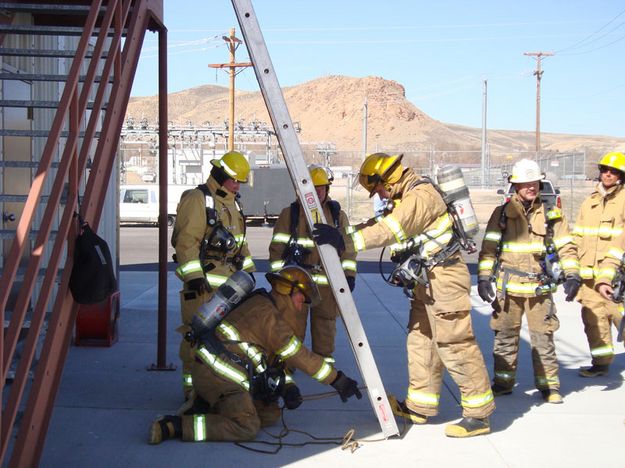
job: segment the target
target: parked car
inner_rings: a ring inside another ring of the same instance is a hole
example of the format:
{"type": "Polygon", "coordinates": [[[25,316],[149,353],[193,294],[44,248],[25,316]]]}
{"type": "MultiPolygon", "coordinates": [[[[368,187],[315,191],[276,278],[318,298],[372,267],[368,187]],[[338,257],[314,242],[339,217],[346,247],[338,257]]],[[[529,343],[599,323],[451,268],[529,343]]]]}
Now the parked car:
{"type": "MultiPolygon", "coordinates": [[[[120,188],[120,202],[119,209],[120,223],[158,224],[159,210],[159,185],[122,185],[120,188]]],[[[177,205],[183,192],[197,186],[183,185],[168,185],[168,201],[167,218],[168,226],[172,227],[175,221],[177,205]]]]}
{"type": "MultiPolygon", "coordinates": [[[[540,182],[540,195],[541,199],[546,200],[552,199],[557,207],[561,209],[562,207],[561,199],[560,194],[560,189],[554,186],[552,182],[546,179],[545,179],[540,182]]],[[[503,204],[509,201],[511,197],[515,192],[515,190],[512,183],[508,183],[507,189],[499,189],[496,194],[502,195],[502,204],[503,204]]]]}

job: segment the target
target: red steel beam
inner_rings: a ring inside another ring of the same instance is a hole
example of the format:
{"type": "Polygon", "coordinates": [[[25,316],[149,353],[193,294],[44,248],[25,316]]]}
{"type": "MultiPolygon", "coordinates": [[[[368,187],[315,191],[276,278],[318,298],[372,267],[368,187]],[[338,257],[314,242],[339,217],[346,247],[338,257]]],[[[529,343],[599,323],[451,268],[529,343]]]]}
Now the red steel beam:
{"type": "MultiPolygon", "coordinates": [[[[62,367],[66,357],[77,308],[68,290],[69,278],[71,272],[72,256],[68,256],[48,330],[29,400],[11,458],[10,466],[35,466],[39,461],[61,376],[62,367]]],[[[139,0],[133,7],[131,22],[124,47],[122,62],[123,67],[121,76],[114,84],[101,135],[96,152],[95,162],[88,181],[82,210],[84,219],[91,220],[91,225],[95,231],[100,221],[101,208],[106,192],[106,182],[110,176],[115,158],[115,154],[125,110],[127,105],[144,35],[150,18],[146,0],[139,0]]],[[[116,33],[121,36],[121,29],[116,33]]]]}
{"type": "MultiPolygon", "coordinates": [[[[102,73],[103,78],[99,84],[94,101],[94,109],[91,113],[83,141],[80,156],[76,155],[72,158],[69,176],[69,192],[66,205],[42,286],[42,292],[39,297],[32,317],[30,330],[26,338],[14,381],[11,386],[9,398],[3,411],[4,421],[0,450],[0,461],[6,451],[19,405],[28,376],[28,372],[34,357],[37,341],[44,318],[51,292],[54,286],[65,243],[72,221],[77,199],[77,189],[85,170],[87,158],[99,119],[109,76],[121,41],[121,36],[111,39],[110,52],[105,61],[102,73]]],[[[124,8],[118,1],[117,15],[124,23],[130,8],[130,0],[125,0],[124,8]]],[[[73,115],[80,115],[84,114],[86,100],[82,99],[85,95],[84,84],[78,109],[73,115]]],[[[110,25],[114,5],[111,4],[106,14],[103,25],[107,30],[110,25]]],[[[94,52],[95,58],[101,55],[103,43],[98,39],[94,52]]],[[[92,61],[94,68],[98,65],[99,61],[92,61]]],[[[57,176],[58,180],[62,171],[60,167],[57,176]]],[[[50,224],[44,219],[42,226],[50,224]]],[[[106,40],[106,31],[101,37],[106,40]]],[[[79,126],[74,125],[76,132],[79,126]]]]}
{"type": "MultiPolygon", "coordinates": [[[[90,61],[85,82],[83,84],[78,102],[70,101],[69,133],[45,210],[35,244],[35,248],[29,259],[22,287],[19,292],[5,340],[4,351],[4,359],[5,373],[11,364],[20,333],[39,270],[45,246],[47,245],[54,218],[64,189],[66,175],[73,155],[77,148],[79,136],[79,126],[86,111],[88,98],[95,79],[100,55],[103,49],[107,36],[106,32],[112,20],[114,9],[110,8],[106,13],[94,50],[94,59],[90,61]],[[72,109],[74,113],[73,117],[79,121],[72,121],[72,109]]],[[[65,240],[66,233],[59,232],[57,242],[65,240]]],[[[49,297],[52,290],[42,289],[41,294],[49,297]]],[[[47,269],[56,271],[59,265],[53,266],[49,264],[47,269]]],[[[32,324],[29,333],[39,333],[39,329],[33,329],[32,324]]],[[[82,146],[89,146],[89,142],[83,138],[82,146]]],[[[94,108],[93,112],[97,114],[100,110],[94,108]]],[[[114,4],[119,0],[111,0],[114,4]]],[[[98,87],[103,87],[102,81],[98,87]]]]}
{"type": "Polygon", "coordinates": [[[175,370],[170,366],[166,367],[167,311],[167,284],[168,240],[167,218],[168,214],[168,193],[167,189],[168,179],[168,143],[167,132],[168,120],[167,97],[167,29],[159,31],[159,178],[160,182],[159,191],[160,206],[159,211],[159,275],[158,308],[157,343],[157,357],[156,370],[175,370]]]}

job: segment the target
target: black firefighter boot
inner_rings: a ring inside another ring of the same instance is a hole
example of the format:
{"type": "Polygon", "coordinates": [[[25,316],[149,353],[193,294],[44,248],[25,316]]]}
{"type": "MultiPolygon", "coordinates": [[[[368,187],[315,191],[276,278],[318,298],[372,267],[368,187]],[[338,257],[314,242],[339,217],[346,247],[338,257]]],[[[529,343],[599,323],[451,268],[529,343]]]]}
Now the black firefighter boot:
{"type": "Polygon", "coordinates": [[[609,365],[598,365],[594,364],[590,367],[586,368],[581,368],[578,373],[582,377],[590,378],[608,375],[609,365]]]}
{"type": "Polygon", "coordinates": [[[159,444],[163,441],[168,439],[177,438],[182,436],[182,421],[180,416],[172,415],[168,415],[164,416],[161,416],[152,423],[149,436],[149,444],[154,445],[159,444]]]}
{"type": "Polygon", "coordinates": [[[488,418],[479,418],[465,417],[457,423],[446,426],[445,431],[446,436],[454,438],[466,438],[490,433],[490,424],[488,418]]]}

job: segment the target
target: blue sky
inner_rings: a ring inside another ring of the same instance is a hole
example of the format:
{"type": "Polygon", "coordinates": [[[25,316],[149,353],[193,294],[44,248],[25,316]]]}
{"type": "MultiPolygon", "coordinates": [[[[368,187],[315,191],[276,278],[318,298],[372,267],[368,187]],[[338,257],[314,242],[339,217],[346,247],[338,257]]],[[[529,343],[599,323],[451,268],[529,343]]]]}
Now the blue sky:
{"type": "MultiPolygon", "coordinates": [[[[542,60],[544,72],[541,83],[541,131],[548,132],[606,135],[625,137],[625,3],[621,0],[464,1],[458,0],[418,1],[326,0],[307,1],[260,0],[253,3],[281,86],[296,85],[325,75],[378,76],[399,82],[405,87],[408,100],[433,118],[449,123],[481,127],[483,81],[488,80],[488,128],[534,131],[535,127],[536,96],[535,59],[522,54],[526,52],[548,51],[556,54],[542,60]]],[[[229,85],[226,71],[209,69],[208,64],[229,61],[228,51],[222,38],[232,26],[237,28],[237,37],[242,38],[230,0],[164,0],[166,25],[168,29],[169,93],[205,84],[229,85]]],[[[157,34],[147,33],[132,95],[143,96],[157,94],[157,34]]],[[[253,70],[247,68],[237,76],[237,89],[258,90],[253,70]]],[[[248,61],[247,51],[241,46],[237,52],[237,61],[248,61]]]]}

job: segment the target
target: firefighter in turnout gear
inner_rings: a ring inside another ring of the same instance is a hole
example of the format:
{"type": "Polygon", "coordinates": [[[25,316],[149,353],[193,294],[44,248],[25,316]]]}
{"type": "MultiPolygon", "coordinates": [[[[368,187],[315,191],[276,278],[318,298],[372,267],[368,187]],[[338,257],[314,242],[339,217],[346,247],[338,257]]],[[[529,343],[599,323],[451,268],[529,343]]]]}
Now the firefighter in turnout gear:
{"type": "Polygon", "coordinates": [[[606,375],[614,358],[611,327],[618,324],[622,318],[617,304],[604,298],[596,289],[597,280],[603,273],[600,267],[601,261],[605,259],[611,247],[615,246],[615,240],[623,233],[625,225],[625,192],[622,185],[625,180],[625,154],[617,152],[611,152],[602,157],[599,163],[600,181],[593,192],[582,204],[573,232],[578,248],[582,286],[577,299],[582,303],[582,319],[591,354],[591,367],[579,369],[579,375],[583,377],[594,377],[606,375]]]}
{"type": "MultiPolygon", "coordinates": [[[[312,350],[333,362],[332,354],[335,348],[336,322],[339,312],[337,304],[331,289],[318,252],[310,233],[300,201],[296,201],[282,210],[274,226],[273,235],[269,248],[270,271],[276,271],[288,264],[296,264],[307,270],[319,288],[321,299],[319,304],[311,307],[310,313],[312,350]]],[[[329,170],[323,167],[310,165],[309,171],[326,219],[336,227],[342,230],[349,225],[348,217],[341,209],[339,203],[329,198],[329,192],[333,179],[329,170]]],[[[354,289],[356,277],[356,255],[353,249],[346,249],[339,254],[350,290],[354,289]]],[[[294,328],[297,336],[303,341],[306,332],[307,322],[307,314],[299,314],[299,321],[294,328]]]]}
{"type": "Polygon", "coordinates": [[[489,220],[479,256],[478,277],[478,293],[484,302],[493,303],[493,313],[490,324],[494,332],[494,381],[492,389],[495,396],[510,394],[515,384],[522,317],[526,316],[530,334],[535,385],[547,403],[562,403],[554,338],[554,333],[559,327],[552,294],[559,283],[563,282],[567,301],[573,301],[581,283],[575,245],[568,229],[567,221],[558,206],[551,206],[540,197],[540,181],[544,178],[537,163],[523,158],[514,165],[510,179],[516,192],[507,203],[495,209],[489,220]],[[493,291],[491,280],[495,282],[497,294],[493,291]]]}
{"type": "Polygon", "coordinates": [[[148,443],[156,444],[171,438],[181,438],[185,441],[252,441],[260,429],[276,422],[281,414],[277,401],[281,396],[287,409],[295,409],[303,402],[299,391],[293,382],[285,380],[284,365],[299,369],[321,383],[332,385],[345,403],[352,395],[359,399],[362,395],[356,382],[335,369],[320,356],[309,351],[293,333],[292,329],[281,317],[286,314],[302,312],[306,305],[318,300],[317,288],[306,271],[296,266],[288,266],[276,273],[268,273],[267,278],[272,286],[271,292],[259,289],[251,293],[226,315],[206,338],[200,339],[194,347],[193,384],[197,398],[204,401],[204,411],[160,417],[151,424],[148,443]]]}
{"type": "Polygon", "coordinates": [[[428,417],[437,415],[443,374],[445,367],[460,389],[463,419],[446,427],[445,434],[450,437],[470,437],[490,432],[489,416],[496,409],[483,357],[473,334],[470,312],[470,274],[456,244],[452,220],[442,196],[430,181],[416,175],[412,169],[403,167],[401,163],[402,156],[392,156],[382,152],[367,156],[360,169],[360,184],[373,196],[376,192],[380,197],[391,199],[395,205],[393,211],[380,219],[373,225],[344,234],[328,225],[317,224],[313,235],[317,244],[331,244],[340,250],[345,247],[359,251],[393,244],[394,251],[411,248],[420,253],[421,276],[425,281],[415,282],[412,292],[407,344],[409,383],[406,400],[402,403],[390,397],[393,413],[415,424],[426,424],[428,417]]]}
{"type": "Polygon", "coordinates": [[[595,280],[596,284],[596,289],[603,298],[612,302],[617,306],[618,312],[618,316],[613,320],[618,330],[617,341],[621,342],[625,341],[625,325],[624,321],[625,315],[625,231],[609,249],[605,257],[599,265],[599,273],[595,280]]]}
{"type": "MultiPolygon", "coordinates": [[[[210,175],[206,183],[183,193],[177,208],[177,214],[170,244],[175,248],[175,259],[178,264],[176,275],[184,282],[180,294],[181,312],[183,325],[177,330],[184,336],[188,331],[191,318],[202,304],[210,300],[215,290],[234,272],[242,269],[251,273],[255,269],[245,236],[245,220],[238,202],[238,191],[241,183],[246,183],[251,168],[242,153],[232,151],[223,155],[221,159],[211,160],[212,167],[210,175]]],[[[179,354],[182,362],[183,390],[187,399],[192,389],[191,370],[194,359],[189,343],[183,339],[180,346],[179,354]]]]}

